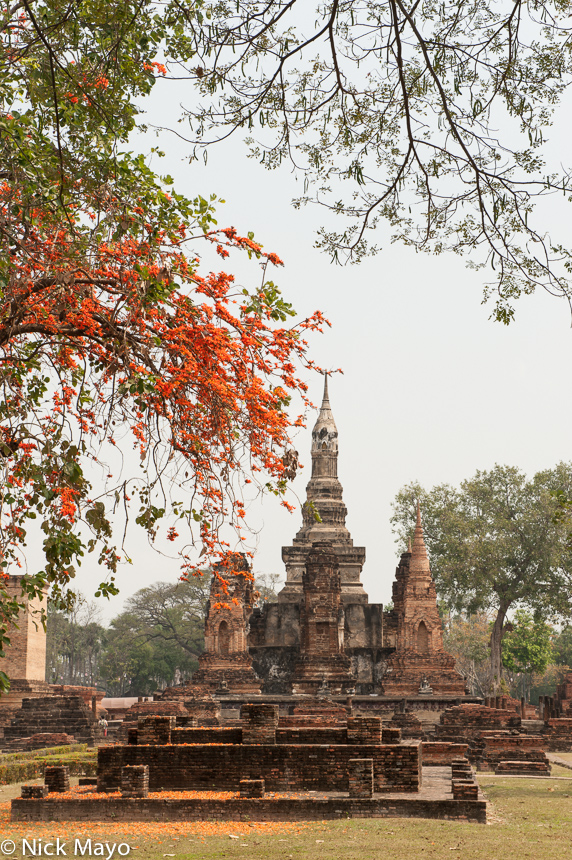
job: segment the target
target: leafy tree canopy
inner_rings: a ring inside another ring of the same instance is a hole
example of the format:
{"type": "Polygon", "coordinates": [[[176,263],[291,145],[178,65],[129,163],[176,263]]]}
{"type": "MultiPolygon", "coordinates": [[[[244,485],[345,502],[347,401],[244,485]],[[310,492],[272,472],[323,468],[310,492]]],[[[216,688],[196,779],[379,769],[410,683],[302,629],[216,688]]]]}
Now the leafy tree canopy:
{"type": "Polygon", "coordinates": [[[503,665],[513,672],[528,674],[536,673],[543,674],[546,670],[553,655],[553,629],[546,621],[539,617],[534,617],[530,612],[520,609],[516,613],[503,638],[502,655],[503,665]]]}
{"type": "Polygon", "coordinates": [[[466,678],[472,695],[484,696],[489,694],[492,690],[492,684],[490,660],[490,647],[491,621],[485,613],[479,613],[468,616],[458,614],[447,618],[444,625],[444,649],[455,657],[457,670],[466,678]]]}
{"type": "Polygon", "coordinates": [[[563,665],[572,668],[572,625],[566,624],[555,636],[553,645],[554,647],[554,662],[558,665],[563,665]]]}
{"type": "Polygon", "coordinates": [[[81,594],[77,594],[73,605],[65,612],[48,605],[46,630],[47,634],[46,676],[49,683],[94,686],[98,680],[98,663],[104,644],[106,631],[101,622],[101,612],[94,601],[89,601],[81,594]]]}
{"type": "MultiPolygon", "coordinates": [[[[114,576],[118,563],[129,559],[116,538],[118,516],[134,518],[153,540],[160,525],[172,542],[184,531],[183,564],[191,566],[225,555],[228,547],[217,533],[222,523],[233,523],[241,537],[245,511],[242,491],[246,480],[283,494],[286,484],[283,459],[293,421],[286,411],[292,394],[306,391],[297,368],[307,363],[304,330],[321,327],[320,313],[294,325],[292,309],[266,274],[267,266],[280,264],[279,258],[233,228],[217,229],[213,198],[180,195],[169,176],[156,175],[143,155],[128,151],[128,137],[138,121],[139,106],[165,68],[156,58],[162,46],[174,54],[182,22],[201,13],[195,7],[172,13],[144,0],[86,0],[79,5],[56,0],[21,0],[0,11],[0,245],[0,564],[5,572],[25,563],[26,537],[33,520],[42,536],[45,562],[39,570],[25,569],[21,585],[32,596],[48,583],[62,606],[66,589],[85,553],[92,552],[109,573],[98,591],[108,595],[116,591],[114,576]],[[200,272],[195,240],[204,239],[225,259],[234,248],[262,263],[262,283],[249,291],[235,286],[231,273],[200,272]],[[123,454],[135,450],[140,467],[133,476],[121,468],[123,454]]],[[[0,657],[7,625],[18,610],[18,601],[0,592],[0,657]]]]}
{"type": "Polygon", "coordinates": [[[399,492],[394,503],[393,523],[400,542],[405,548],[407,537],[413,533],[417,500],[421,505],[426,540],[439,596],[453,611],[470,613],[489,612],[494,618],[491,639],[491,666],[493,679],[498,686],[501,678],[501,648],[509,610],[520,608],[539,613],[569,616],[572,610],[572,553],[567,537],[569,525],[556,515],[558,504],[556,497],[558,491],[570,492],[572,485],[572,464],[560,463],[555,468],[538,473],[530,480],[517,468],[497,465],[489,471],[478,471],[473,478],[462,482],[459,489],[443,484],[427,491],[417,484],[410,484],[399,492]]]}
{"type": "Polygon", "coordinates": [[[201,104],[187,108],[194,141],[200,146],[247,128],[252,155],[270,169],[286,161],[305,177],[304,194],[295,203],[318,202],[342,218],[340,230],[322,229],[318,243],[338,258],[360,259],[368,250],[367,235],[382,220],[389,223],[393,239],[425,251],[465,254],[473,267],[491,267],[492,275],[484,295],[496,292],[495,317],[506,324],[513,318],[515,298],[540,286],[557,295],[570,297],[570,247],[548,237],[541,219],[533,218],[535,198],[556,193],[570,197],[570,170],[545,163],[546,130],[571,79],[570,0],[513,0],[437,3],[430,0],[329,0],[313,6],[294,0],[199,3],[194,0],[168,10],[189,33],[188,44],[168,66],[178,80],[186,74],[201,88],[201,104]]]}
{"type": "Polygon", "coordinates": [[[204,617],[211,576],[204,575],[176,583],[158,582],[139,591],[127,600],[124,611],[113,620],[108,632],[100,664],[100,679],[106,688],[115,694],[149,695],[157,689],[190,677],[198,665],[197,657],[204,649],[204,617]]]}

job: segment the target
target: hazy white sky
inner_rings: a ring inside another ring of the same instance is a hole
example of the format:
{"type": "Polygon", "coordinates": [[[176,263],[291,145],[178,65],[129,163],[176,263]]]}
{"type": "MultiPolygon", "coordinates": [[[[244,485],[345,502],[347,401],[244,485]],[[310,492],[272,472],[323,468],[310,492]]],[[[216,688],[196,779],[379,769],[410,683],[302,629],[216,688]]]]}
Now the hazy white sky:
{"type": "MultiPolygon", "coordinates": [[[[324,218],[317,206],[295,212],[289,202],[300,190],[287,167],[271,173],[249,159],[238,139],[210,151],[207,166],[184,162],[185,147],[173,136],[163,135],[160,142],[168,157],[152,163],[157,170],[174,175],[179,189],[187,195],[216,193],[228,201],[219,208],[219,224],[253,232],[266,249],[276,251],[286,264],[272,276],[302,316],[320,307],[333,326],[323,335],[311,337],[311,354],[320,366],[344,370],[330,381],[330,397],[339,432],[339,468],[353,541],[368,551],[362,580],[372,602],[389,601],[398,552],[390,528],[391,502],[400,487],[415,479],[428,487],[441,482],[455,483],[497,463],[515,465],[530,474],[572,458],[570,376],[572,340],[568,305],[543,293],[519,300],[516,320],[509,328],[488,320],[491,309],[480,304],[486,274],[467,270],[462,259],[452,256],[420,256],[410,249],[390,245],[358,266],[340,268],[313,247],[315,231],[324,218]]],[[[249,510],[252,525],[259,529],[255,571],[283,573],[280,546],[290,543],[302,520],[299,511],[290,516],[272,496],[249,510]]],[[[158,579],[175,581],[179,563],[158,556],[134,536],[130,543],[134,563],[117,577],[122,594],[104,608],[107,619],[120,611],[124,597],[158,579]]],[[[160,81],[148,111],[151,120],[164,125],[173,124],[187,90],[160,81]]],[[[309,416],[307,430],[299,432],[295,442],[306,468],[293,487],[303,502],[309,473],[310,432],[315,416],[309,416]]],[[[247,286],[258,278],[257,264],[235,256],[222,266],[247,286]]],[[[546,225],[570,225],[570,213],[558,199],[541,210],[546,225]]],[[[571,112],[562,110],[554,132],[556,157],[569,138],[571,112]]],[[[76,583],[86,595],[99,580],[100,573],[86,562],[76,583]]],[[[311,398],[319,406],[323,379],[309,377],[311,398]]],[[[149,135],[145,142],[134,142],[134,147],[157,145],[149,135]]]]}

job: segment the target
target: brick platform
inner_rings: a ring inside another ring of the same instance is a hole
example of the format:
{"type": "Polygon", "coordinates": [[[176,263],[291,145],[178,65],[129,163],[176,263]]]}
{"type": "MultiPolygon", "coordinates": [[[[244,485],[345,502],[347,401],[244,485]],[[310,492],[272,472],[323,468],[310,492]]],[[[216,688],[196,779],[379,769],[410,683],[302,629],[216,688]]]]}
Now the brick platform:
{"type": "Polygon", "coordinates": [[[18,750],[29,750],[42,749],[50,747],[70,745],[77,743],[74,737],[65,733],[37,733],[28,738],[18,738],[5,746],[3,750],[9,752],[12,746],[18,750]]]}
{"type": "Polygon", "coordinates": [[[226,800],[213,800],[199,797],[175,799],[157,796],[139,800],[86,794],[77,798],[63,801],[48,797],[42,800],[22,799],[12,800],[12,821],[99,821],[103,822],[154,821],[246,820],[259,821],[330,820],[352,818],[412,817],[486,822],[486,800],[480,792],[475,800],[455,800],[452,795],[450,769],[433,767],[425,770],[422,789],[416,794],[376,794],[371,798],[351,798],[345,793],[320,793],[306,794],[294,793],[277,797],[267,793],[264,798],[242,798],[237,795],[226,800]]]}
{"type": "Polygon", "coordinates": [[[487,707],[480,705],[470,703],[448,708],[441,714],[440,723],[435,726],[435,741],[466,742],[470,744],[485,731],[496,731],[519,730],[521,726],[521,717],[511,710],[487,707]]]}
{"type": "Polygon", "coordinates": [[[494,770],[501,761],[539,762],[548,767],[548,761],[543,748],[544,742],[543,737],[535,736],[504,733],[492,733],[483,732],[475,742],[474,748],[469,751],[471,759],[475,762],[478,770],[494,770]]]}
{"type": "Polygon", "coordinates": [[[551,772],[551,767],[548,761],[500,761],[495,769],[495,774],[543,776],[549,776],[551,772]]]}
{"type": "Polygon", "coordinates": [[[543,735],[547,742],[547,747],[549,751],[556,752],[572,751],[572,718],[566,717],[561,718],[556,718],[548,720],[543,731],[543,735]]]}
{"type": "Polygon", "coordinates": [[[81,696],[48,696],[44,698],[25,698],[22,703],[22,707],[16,714],[10,725],[4,728],[4,747],[16,747],[20,743],[24,744],[24,740],[41,733],[58,734],[64,733],[74,737],[76,743],[87,743],[90,747],[94,745],[97,729],[96,720],[91,709],[87,707],[81,696]]]}
{"type": "Polygon", "coordinates": [[[464,744],[444,742],[437,742],[423,741],[422,746],[422,758],[423,766],[451,766],[454,759],[466,757],[468,750],[468,744],[464,744]]]}

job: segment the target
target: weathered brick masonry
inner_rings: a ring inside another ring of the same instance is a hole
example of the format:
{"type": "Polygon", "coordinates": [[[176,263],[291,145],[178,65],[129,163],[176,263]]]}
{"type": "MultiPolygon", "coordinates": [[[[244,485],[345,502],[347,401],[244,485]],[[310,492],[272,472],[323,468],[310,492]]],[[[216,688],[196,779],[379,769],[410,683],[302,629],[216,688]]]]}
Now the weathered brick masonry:
{"type": "Polygon", "coordinates": [[[97,734],[97,726],[95,717],[91,709],[87,707],[80,696],[48,696],[44,698],[23,699],[22,707],[16,714],[11,724],[4,729],[4,742],[6,746],[16,745],[23,739],[41,733],[64,733],[73,737],[76,742],[93,745],[97,734]]]}
{"type": "Polygon", "coordinates": [[[543,748],[544,742],[543,738],[539,736],[530,736],[518,734],[483,732],[479,738],[475,740],[474,746],[470,752],[470,756],[475,762],[479,770],[495,769],[502,761],[539,762],[549,769],[547,758],[543,748]]]}
{"type": "Polygon", "coordinates": [[[451,766],[454,759],[466,756],[468,751],[468,744],[462,744],[443,742],[435,742],[423,741],[422,746],[422,760],[424,766],[451,766]]]}
{"type": "Polygon", "coordinates": [[[49,798],[35,801],[19,799],[12,800],[12,821],[108,821],[116,823],[122,821],[202,821],[206,820],[249,821],[339,820],[348,818],[409,817],[463,820],[486,823],[486,799],[463,801],[451,799],[429,799],[397,798],[393,796],[389,798],[307,797],[283,798],[276,800],[238,798],[227,800],[186,800],[149,798],[140,800],[110,799],[95,801],[89,799],[71,800],[63,804],[49,798]]]}
{"type": "Polygon", "coordinates": [[[546,723],[543,732],[543,736],[546,740],[548,751],[572,751],[572,718],[563,717],[561,718],[549,719],[546,723]]]}
{"type": "MultiPolygon", "coordinates": [[[[348,739],[348,731],[347,727],[322,726],[318,725],[281,727],[282,717],[275,732],[276,744],[316,744],[320,745],[358,743],[355,739],[348,739]]],[[[183,728],[174,728],[171,733],[171,743],[176,744],[209,744],[213,743],[230,744],[242,744],[242,727],[185,727],[183,728]]],[[[399,743],[401,739],[400,729],[390,729],[382,728],[379,742],[386,744],[399,743]]],[[[444,743],[433,745],[449,749],[458,745],[444,743]]],[[[444,760],[444,764],[451,763],[444,760]]],[[[465,744],[462,749],[467,749],[465,744]]],[[[459,751],[457,755],[463,753],[459,751]]]]}
{"type": "Polygon", "coordinates": [[[151,791],[166,790],[239,790],[241,779],[264,778],[267,791],[301,790],[348,791],[348,763],[350,758],[372,758],[374,763],[374,784],[376,792],[418,792],[421,779],[421,743],[398,745],[327,745],[323,746],[299,745],[188,745],[101,747],[98,751],[98,791],[115,791],[121,786],[121,768],[127,765],[149,764],[149,787],[151,791]]]}
{"type": "Polygon", "coordinates": [[[515,761],[500,761],[495,769],[495,774],[522,775],[538,775],[543,776],[550,775],[551,771],[550,765],[548,761],[524,761],[519,760],[515,761]]]}
{"type": "Polygon", "coordinates": [[[435,728],[435,740],[453,742],[466,741],[470,743],[485,730],[496,730],[521,729],[521,718],[514,711],[487,707],[475,704],[463,704],[448,708],[441,714],[440,721],[435,728]]]}

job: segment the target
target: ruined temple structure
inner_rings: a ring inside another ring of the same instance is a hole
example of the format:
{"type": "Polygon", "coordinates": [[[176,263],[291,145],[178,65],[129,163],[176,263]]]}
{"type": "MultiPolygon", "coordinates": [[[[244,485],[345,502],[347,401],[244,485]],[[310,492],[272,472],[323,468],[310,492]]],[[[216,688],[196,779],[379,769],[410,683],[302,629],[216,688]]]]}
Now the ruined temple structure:
{"type": "Polygon", "coordinates": [[[43,785],[23,785],[22,796],[11,802],[11,821],[128,821],[171,820],[282,821],[396,817],[448,818],[486,823],[486,803],[467,759],[462,757],[468,746],[459,744],[430,744],[417,740],[402,742],[399,730],[383,727],[379,716],[352,716],[345,710],[342,719],[315,722],[305,714],[281,715],[279,703],[259,702],[243,703],[235,726],[211,727],[180,725],[178,716],[140,716],[126,743],[98,749],[97,780],[70,789],[68,765],[46,767],[43,785]],[[425,761],[438,767],[424,767],[425,761]]]}
{"type": "Polygon", "coordinates": [[[436,592],[424,541],[419,504],[413,544],[409,551],[402,554],[393,586],[393,598],[394,608],[391,621],[396,624],[395,649],[388,659],[383,682],[384,693],[389,695],[410,694],[417,684],[420,695],[442,694],[455,696],[464,693],[465,683],[456,670],[454,658],[444,651],[441,622],[437,607],[436,592]]]}
{"type": "Polygon", "coordinates": [[[316,694],[323,686],[333,693],[345,692],[354,686],[349,658],[344,654],[343,613],[341,598],[341,579],[338,559],[330,541],[319,541],[314,543],[307,557],[303,578],[303,592],[300,607],[300,650],[296,661],[291,683],[293,693],[316,694]]]}
{"type": "Polygon", "coordinates": [[[209,695],[218,703],[222,722],[234,721],[242,704],[255,700],[278,704],[282,714],[294,714],[300,705],[312,700],[319,710],[336,698],[339,705],[350,697],[361,714],[399,712],[405,727],[420,737],[423,733],[410,711],[440,711],[459,701],[479,701],[467,696],[463,677],[455,670],[453,658],[444,651],[434,583],[431,576],[419,510],[413,546],[401,556],[393,591],[394,609],[386,612],[381,604],[371,604],[360,580],[366,549],[355,546],[345,523],[347,512],[338,475],[338,433],[330,405],[326,378],[322,405],[312,436],[312,467],[302,525],[291,545],[282,549],[287,581],[275,600],[256,607],[252,577],[245,557],[237,554],[232,571],[218,570],[213,576],[205,626],[205,651],[190,683],[165,690],[161,700],[180,699],[188,710],[197,696],[209,695]],[[227,593],[220,577],[229,582],[227,593]]]}
{"type": "Polygon", "coordinates": [[[0,747],[18,748],[28,746],[35,737],[42,738],[41,745],[48,746],[59,742],[62,737],[93,743],[97,735],[97,718],[104,692],[90,687],[74,687],[66,685],[50,685],[45,681],[46,658],[46,633],[42,618],[47,606],[47,587],[42,595],[31,598],[22,593],[21,576],[11,575],[3,585],[10,596],[16,598],[22,605],[16,624],[8,626],[10,645],[6,647],[4,657],[0,658],[0,668],[10,679],[10,690],[0,695],[0,747]]]}
{"type": "Polygon", "coordinates": [[[413,546],[401,556],[393,589],[394,609],[385,613],[381,604],[371,604],[360,580],[365,557],[365,548],[355,546],[345,523],[347,512],[338,475],[338,434],[329,399],[326,375],[322,406],[312,434],[312,475],[307,487],[307,501],[303,510],[303,524],[291,545],[281,550],[286,569],[286,582],[276,601],[255,609],[250,618],[249,649],[255,672],[263,680],[262,694],[288,695],[329,690],[334,694],[432,700],[465,696],[465,680],[455,669],[454,659],[443,650],[442,631],[419,511],[413,546]]]}
{"type": "Polygon", "coordinates": [[[49,687],[45,679],[46,647],[46,633],[42,621],[42,613],[46,608],[46,596],[31,599],[21,593],[21,576],[11,575],[3,585],[9,596],[17,599],[24,606],[18,617],[18,625],[10,625],[8,629],[10,644],[5,651],[5,656],[0,659],[0,668],[10,679],[11,686],[9,692],[0,695],[0,740],[3,733],[3,727],[8,725],[22,706],[23,698],[49,696],[49,687]]]}
{"type": "Polygon", "coordinates": [[[248,562],[243,554],[235,553],[231,561],[232,567],[218,567],[212,579],[205,621],[205,652],[199,656],[199,669],[194,673],[191,683],[213,692],[223,693],[228,689],[240,694],[260,694],[261,682],[252,667],[252,660],[248,651],[249,618],[252,612],[254,600],[254,587],[248,562]]]}

